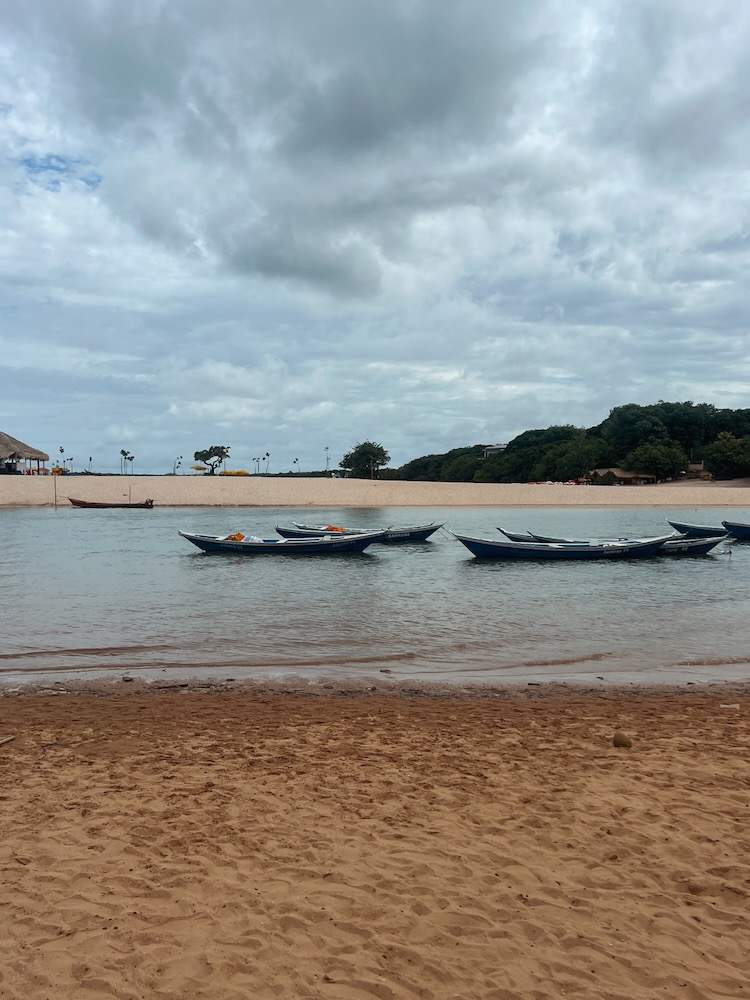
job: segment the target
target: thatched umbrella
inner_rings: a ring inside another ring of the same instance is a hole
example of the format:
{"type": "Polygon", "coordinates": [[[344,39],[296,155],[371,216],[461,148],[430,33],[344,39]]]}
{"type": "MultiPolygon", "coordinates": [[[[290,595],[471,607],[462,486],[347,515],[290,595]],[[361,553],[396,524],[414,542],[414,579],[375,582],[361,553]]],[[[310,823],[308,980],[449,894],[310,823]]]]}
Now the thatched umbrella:
{"type": "Polygon", "coordinates": [[[16,466],[19,461],[36,461],[38,471],[41,463],[49,461],[49,455],[41,450],[36,449],[5,433],[0,432],[0,462],[7,466],[16,466]]]}

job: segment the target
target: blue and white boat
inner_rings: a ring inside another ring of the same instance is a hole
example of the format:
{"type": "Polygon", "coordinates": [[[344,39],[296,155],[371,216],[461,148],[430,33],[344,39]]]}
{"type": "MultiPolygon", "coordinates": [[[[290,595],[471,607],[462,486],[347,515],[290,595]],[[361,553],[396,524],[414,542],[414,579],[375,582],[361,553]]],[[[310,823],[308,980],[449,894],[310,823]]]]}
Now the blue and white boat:
{"type": "Polygon", "coordinates": [[[579,544],[506,541],[481,538],[453,533],[458,540],[478,558],[537,561],[620,559],[644,558],[660,555],[664,545],[673,536],[637,540],[579,544]]]}
{"type": "MultiPolygon", "coordinates": [[[[337,537],[348,537],[357,536],[375,529],[343,527],[332,525],[312,525],[293,522],[292,526],[277,525],[275,529],[280,536],[287,538],[312,538],[333,535],[337,537]]],[[[442,523],[432,522],[426,525],[410,526],[392,526],[376,529],[384,534],[381,542],[390,543],[425,541],[442,527],[442,523]]]]}
{"type": "Polygon", "coordinates": [[[181,536],[203,551],[210,554],[259,555],[320,555],[341,554],[363,552],[370,544],[383,540],[383,531],[364,532],[353,536],[331,536],[297,539],[276,538],[266,539],[253,536],[245,536],[240,532],[224,536],[208,535],[179,531],[181,536]]]}

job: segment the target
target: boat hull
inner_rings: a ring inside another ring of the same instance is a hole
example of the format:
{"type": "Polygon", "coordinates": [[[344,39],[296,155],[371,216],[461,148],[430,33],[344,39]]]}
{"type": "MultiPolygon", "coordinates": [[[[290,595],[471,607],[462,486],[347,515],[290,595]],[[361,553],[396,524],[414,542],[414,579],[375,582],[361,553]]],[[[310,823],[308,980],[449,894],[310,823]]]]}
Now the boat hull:
{"type": "Polygon", "coordinates": [[[677,522],[668,519],[668,523],[677,531],[681,534],[691,538],[707,538],[720,536],[726,534],[726,529],[723,525],[719,526],[700,525],[681,522],[677,522]]]}
{"type": "MultiPolygon", "coordinates": [[[[580,545],[591,544],[592,539],[570,539],[551,536],[544,536],[531,533],[531,540],[541,542],[555,544],[575,544],[580,545]]],[[[630,540],[624,537],[609,537],[596,539],[596,541],[601,542],[605,541],[610,542],[624,542],[630,540]]]]}
{"type": "Polygon", "coordinates": [[[719,535],[721,536],[710,538],[693,538],[675,539],[667,541],[664,545],[662,554],[673,556],[699,556],[707,554],[720,544],[726,541],[726,535],[719,535]]]}
{"type": "Polygon", "coordinates": [[[733,539],[746,540],[750,541],[750,524],[740,522],[724,521],[722,523],[728,534],[732,536],[733,539]]]}
{"type": "Polygon", "coordinates": [[[152,509],[154,506],[154,501],[150,499],[140,502],[100,502],[86,501],[76,498],[68,497],[69,502],[75,507],[81,508],[98,509],[152,509]]]}
{"type": "Polygon", "coordinates": [[[659,555],[669,536],[642,541],[596,545],[569,545],[563,544],[498,541],[458,535],[454,536],[476,557],[482,559],[525,561],[583,561],[646,558],[659,555]]]}
{"type": "MultiPolygon", "coordinates": [[[[392,527],[381,529],[383,537],[380,541],[387,544],[394,544],[409,542],[425,541],[444,525],[432,523],[428,525],[418,526],[392,527]]],[[[330,536],[335,538],[348,537],[356,537],[364,533],[368,533],[366,529],[346,529],[342,531],[333,532],[317,526],[296,524],[292,526],[284,526],[278,525],[274,528],[280,536],[287,538],[317,538],[330,536]]]]}
{"type": "Polygon", "coordinates": [[[511,541],[518,542],[532,542],[536,540],[542,540],[537,536],[533,535],[529,532],[515,532],[499,527],[496,529],[501,532],[507,538],[511,541]]]}
{"type": "MultiPolygon", "coordinates": [[[[669,539],[664,542],[660,555],[673,555],[677,556],[688,555],[696,556],[705,555],[726,539],[726,535],[722,534],[717,537],[703,538],[690,538],[683,536],[669,539]]],[[[578,545],[595,544],[590,541],[575,540],[545,536],[533,535],[534,539],[544,542],[567,545],[578,545]]],[[[628,539],[618,539],[618,541],[625,541],[628,539]]]]}
{"type": "Polygon", "coordinates": [[[380,533],[372,533],[355,537],[345,537],[291,540],[267,539],[260,541],[235,541],[212,536],[179,531],[181,536],[207,554],[227,554],[248,556],[265,555],[323,555],[357,553],[363,552],[371,543],[381,540],[380,533]]]}

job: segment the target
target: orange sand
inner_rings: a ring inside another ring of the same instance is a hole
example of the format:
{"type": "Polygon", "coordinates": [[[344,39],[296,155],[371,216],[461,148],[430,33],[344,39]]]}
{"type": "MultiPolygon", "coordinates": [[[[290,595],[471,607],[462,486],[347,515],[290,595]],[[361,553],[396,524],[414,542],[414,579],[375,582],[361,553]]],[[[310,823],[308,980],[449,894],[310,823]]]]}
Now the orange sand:
{"type": "Polygon", "coordinates": [[[719,483],[685,482],[642,487],[569,486],[557,484],[488,484],[379,481],[292,477],[287,478],[200,476],[86,476],[42,477],[0,476],[0,506],[40,506],[56,503],[69,509],[68,497],[101,502],[153,499],[158,506],[309,506],[313,507],[466,506],[585,506],[594,505],[691,507],[710,506],[750,506],[750,491],[747,480],[719,483]]]}
{"type": "Polygon", "coordinates": [[[2,806],[0,825],[0,997],[24,1000],[322,998],[329,1000],[612,998],[740,998],[750,993],[749,695],[736,692],[586,693],[432,696],[399,693],[293,693],[247,688],[231,692],[129,690],[124,694],[6,695],[0,698],[0,737],[16,732],[16,741],[0,746],[2,806]],[[610,737],[620,727],[633,738],[632,750],[615,750],[610,737]]]}

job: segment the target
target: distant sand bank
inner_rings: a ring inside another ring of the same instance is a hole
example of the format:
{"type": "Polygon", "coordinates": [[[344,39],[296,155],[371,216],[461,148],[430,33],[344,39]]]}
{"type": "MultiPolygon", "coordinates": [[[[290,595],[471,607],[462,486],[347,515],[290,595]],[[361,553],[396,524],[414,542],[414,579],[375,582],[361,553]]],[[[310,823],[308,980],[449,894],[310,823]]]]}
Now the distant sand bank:
{"type": "Polygon", "coordinates": [[[445,697],[326,691],[310,694],[268,690],[143,692],[125,684],[126,693],[0,697],[0,739],[13,732],[17,739],[0,747],[0,933],[5,944],[0,993],[7,1000],[137,997],[284,1000],[331,998],[335,1000],[527,1000],[686,997],[696,1000],[744,996],[750,976],[747,925],[750,871],[747,855],[747,748],[750,737],[750,696],[741,690],[587,694],[578,692],[445,697]],[[620,728],[632,738],[632,749],[614,749],[611,735],[620,728]]]}
{"type": "Polygon", "coordinates": [[[173,506],[365,507],[532,506],[589,506],[593,505],[690,507],[709,506],[750,506],[750,490],[747,479],[740,484],[673,484],[643,487],[606,487],[518,484],[481,484],[406,482],[330,479],[298,477],[293,478],[172,476],[33,477],[1,476],[0,481],[0,506],[31,506],[68,505],[67,496],[98,501],[154,499],[156,505],[173,506]]]}

